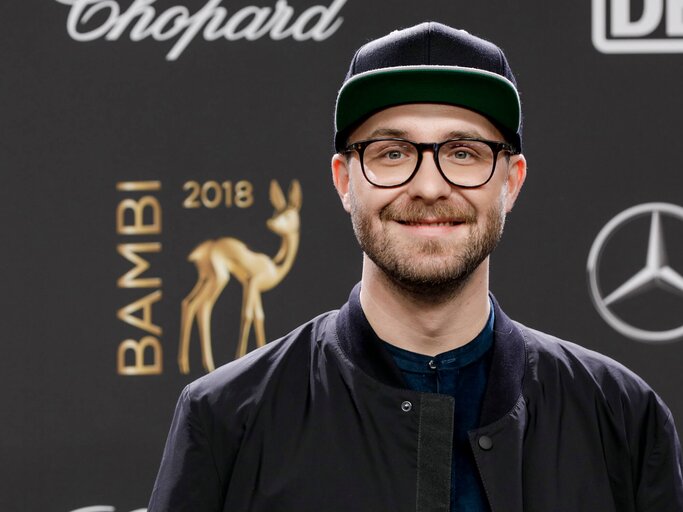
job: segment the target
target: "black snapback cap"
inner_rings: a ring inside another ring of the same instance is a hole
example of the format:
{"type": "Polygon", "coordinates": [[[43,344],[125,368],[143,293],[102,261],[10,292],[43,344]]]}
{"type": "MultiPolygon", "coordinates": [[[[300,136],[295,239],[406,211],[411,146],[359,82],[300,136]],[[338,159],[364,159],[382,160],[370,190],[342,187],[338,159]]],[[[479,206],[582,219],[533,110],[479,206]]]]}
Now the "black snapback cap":
{"type": "Polygon", "coordinates": [[[515,79],[502,50],[494,44],[465,32],[436,22],[426,22],[409,28],[398,30],[364,45],[355,54],[337,98],[335,113],[335,148],[338,152],[344,149],[348,135],[357,125],[375,112],[393,106],[410,103],[444,103],[463,107],[484,115],[500,130],[508,142],[521,152],[521,107],[515,79]]]}

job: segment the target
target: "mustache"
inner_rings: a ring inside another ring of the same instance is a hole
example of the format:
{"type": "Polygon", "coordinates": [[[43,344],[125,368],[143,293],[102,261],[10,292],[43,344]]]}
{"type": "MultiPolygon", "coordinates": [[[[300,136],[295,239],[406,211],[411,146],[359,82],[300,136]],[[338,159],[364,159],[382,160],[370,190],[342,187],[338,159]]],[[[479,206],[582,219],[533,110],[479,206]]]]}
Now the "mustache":
{"type": "Polygon", "coordinates": [[[474,208],[468,205],[457,205],[447,202],[438,202],[431,205],[426,205],[420,202],[411,202],[404,204],[398,204],[392,203],[384,207],[380,212],[380,219],[384,221],[418,222],[424,219],[431,218],[444,219],[462,222],[475,222],[477,218],[474,208]]]}

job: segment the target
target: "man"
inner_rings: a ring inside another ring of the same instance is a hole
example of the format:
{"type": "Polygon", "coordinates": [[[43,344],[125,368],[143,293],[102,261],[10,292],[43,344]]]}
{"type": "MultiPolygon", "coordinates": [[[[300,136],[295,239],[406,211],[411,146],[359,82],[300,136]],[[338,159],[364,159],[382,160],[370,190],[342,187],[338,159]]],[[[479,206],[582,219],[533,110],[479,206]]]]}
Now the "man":
{"type": "Polygon", "coordinates": [[[670,412],[653,391],[634,374],[608,358],[512,322],[488,293],[488,261],[526,177],[526,163],[521,151],[521,111],[515,81],[502,51],[491,43],[437,23],[423,23],[368,43],[357,52],[337,99],[333,181],[364,253],[362,279],[340,311],[324,314],[277,341],[190,384],[181,394],[150,505],[150,511],[385,512],[407,511],[584,512],[683,512],[683,484],[680,446],[670,412]]]}

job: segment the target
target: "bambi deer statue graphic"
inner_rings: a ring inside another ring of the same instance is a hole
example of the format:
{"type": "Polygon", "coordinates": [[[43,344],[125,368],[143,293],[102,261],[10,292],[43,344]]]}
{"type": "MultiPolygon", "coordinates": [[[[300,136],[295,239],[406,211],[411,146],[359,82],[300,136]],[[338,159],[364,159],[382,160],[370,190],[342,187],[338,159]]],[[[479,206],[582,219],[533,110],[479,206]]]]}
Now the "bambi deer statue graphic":
{"type": "Polygon", "coordinates": [[[272,179],[269,192],[270,200],[275,209],[272,217],[266,221],[267,227],[282,238],[281,246],[274,257],[252,251],[240,240],[228,237],[203,242],[191,252],[188,259],[196,265],[198,276],[197,283],[182,302],[180,342],[178,360],[180,372],[189,373],[189,346],[193,323],[197,320],[203,365],[208,373],[215,368],[212,351],[211,330],[211,318],[213,307],[232,275],[241,285],[243,289],[240,332],[236,354],[237,359],[246,354],[251,327],[254,326],[257,347],[265,344],[264,315],[261,294],[277,286],[291,269],[298,249],[299,241],[300,218],[299,213],[302,201],[301,187],[297,180],[293,180],[290,186],[287,200],[277,182],[272,179]]]}

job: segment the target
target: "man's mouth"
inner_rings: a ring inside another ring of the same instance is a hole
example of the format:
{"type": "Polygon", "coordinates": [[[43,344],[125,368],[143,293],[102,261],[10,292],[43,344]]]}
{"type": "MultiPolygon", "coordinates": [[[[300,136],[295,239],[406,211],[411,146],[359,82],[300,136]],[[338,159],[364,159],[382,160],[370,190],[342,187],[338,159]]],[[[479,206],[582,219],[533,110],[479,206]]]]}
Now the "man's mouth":
{"type": "Polygon", "coordinates": [[[397,220],[397,222],[403,225],[412,226],[444,227],[455,226],[463,223],[462,221],[456,220],[397,220]]]}

